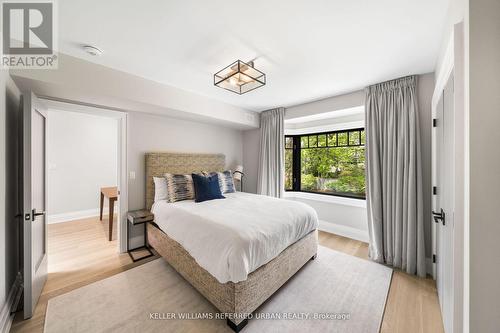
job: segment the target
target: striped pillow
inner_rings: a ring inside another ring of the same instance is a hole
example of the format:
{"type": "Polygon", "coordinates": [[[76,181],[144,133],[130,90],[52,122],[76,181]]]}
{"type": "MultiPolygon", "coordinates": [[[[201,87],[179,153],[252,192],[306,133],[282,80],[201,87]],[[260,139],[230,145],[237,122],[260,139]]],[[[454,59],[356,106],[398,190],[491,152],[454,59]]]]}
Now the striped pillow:
{"type": "Polygon", "coordinates": [[[165,177],[167,181],[167,201],[171,203],[178,201],[187,200],[193,200],[195,196],[194,195],[194,190],[192,176],[187,174],[186,175],[178,174],[174,174],[166,173],[165,177]]]}
{"type": "Polygon", "coordinates": [[[235,188],[233,180],[233,176],[231,170],[227,170],[222,172],[215,172],[210,174],[216,174],[218,175],[219,183],[220,188],[222,193],[231,193],[235,192],[235,188]]]}

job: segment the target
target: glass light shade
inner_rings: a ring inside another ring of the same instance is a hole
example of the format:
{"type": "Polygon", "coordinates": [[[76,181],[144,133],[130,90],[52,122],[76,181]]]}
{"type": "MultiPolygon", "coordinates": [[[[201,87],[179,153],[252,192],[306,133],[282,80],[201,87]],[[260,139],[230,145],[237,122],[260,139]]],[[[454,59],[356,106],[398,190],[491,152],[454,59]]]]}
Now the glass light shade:
{"type": "Polygon", "coordinates": [[[238,94],[242,94],[260,87],[266,84],[266,79],[265,74],[254,68],[252,63],[248,64],[238,60],[225,68],[214,74],[214,85],[224,89],[229,90],[238,94]]]}
{"type": "Polygon", "coordinates": [[[239,165],[237,165],[233,174],[233,178],[236,180],[241,181],[243,172],[243,166],[239,165]]]}

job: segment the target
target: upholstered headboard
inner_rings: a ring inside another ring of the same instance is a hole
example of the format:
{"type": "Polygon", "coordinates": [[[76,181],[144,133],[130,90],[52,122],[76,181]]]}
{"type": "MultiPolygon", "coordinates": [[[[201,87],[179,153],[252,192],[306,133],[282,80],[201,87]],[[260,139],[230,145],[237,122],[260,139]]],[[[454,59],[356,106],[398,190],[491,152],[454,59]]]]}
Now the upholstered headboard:
{"type": "Polygon", "coordinates": [[[222,154],[205,154],[183,153],[153,152],[145,153],[146,179],[146,205],[147,209],[150,209],[154,201],[154,186],[153,177],[162,177],[165,173],[186,174],[195,173],[203,171],[223,171],[225,166],[225,156],[222,154]]]}

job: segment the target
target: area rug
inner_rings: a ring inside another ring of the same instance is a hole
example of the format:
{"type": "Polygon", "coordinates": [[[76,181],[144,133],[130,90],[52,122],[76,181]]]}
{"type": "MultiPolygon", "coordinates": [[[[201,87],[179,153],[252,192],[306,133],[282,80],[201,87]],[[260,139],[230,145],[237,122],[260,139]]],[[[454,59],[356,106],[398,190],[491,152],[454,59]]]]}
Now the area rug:
{"type": "MultiPolygon", "coordinates": [[[[226,321],[208,301],[161,258],[135,268],[51,299],[48,303],[45,321],[45,332],[210,332],[233,332],[226,326],[226,321]]],[[[254,313],[252,318],[242,332],[247,333],[282,332],[350,332],[377,333],[380,328],[392,274],[390,268],[319,246],[317,259],[309,262],[291,279],[254,313]]]]}

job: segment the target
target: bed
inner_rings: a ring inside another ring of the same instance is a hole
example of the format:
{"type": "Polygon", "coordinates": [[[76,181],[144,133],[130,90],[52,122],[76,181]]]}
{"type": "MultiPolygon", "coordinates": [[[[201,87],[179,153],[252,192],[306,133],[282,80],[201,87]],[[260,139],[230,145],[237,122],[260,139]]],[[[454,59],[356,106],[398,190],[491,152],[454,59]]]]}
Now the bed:
{"type": "Polygon", "coordinates": [[[247,316],[254,311],[311,259],[315,258],[317,250],[317,217],[312,209],[295,202],[242,193],[227,193],[223,199],[200,203],[189,201],[182,201],[174,203],[158,202],[154,203],[154,188],[153,177],[159,177],[166,173],[178,173],[182,174],[206,171],[222,171],[225,166],[225,156],[220,154],[147,153],[145,157],[146,165],[146,205],[155,215],[155,223],[147,225],[148,243],[180,274],[221,312],[225,315],[229,326],[235,331],[240,331],[247,323],[247,316]]]}

